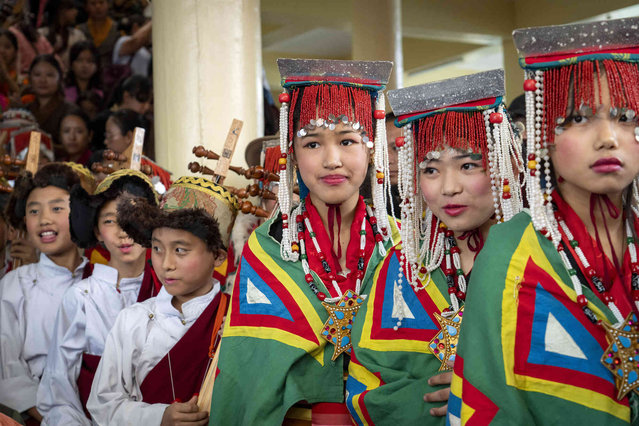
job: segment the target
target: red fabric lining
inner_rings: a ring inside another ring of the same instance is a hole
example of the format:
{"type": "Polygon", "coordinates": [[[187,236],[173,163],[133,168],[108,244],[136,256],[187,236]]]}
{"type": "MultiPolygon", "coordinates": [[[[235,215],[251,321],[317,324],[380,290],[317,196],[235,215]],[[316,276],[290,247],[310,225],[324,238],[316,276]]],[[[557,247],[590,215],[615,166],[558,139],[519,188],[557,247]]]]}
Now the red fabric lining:
{"type": "MultiPolygon", "coordinates": [[[[356,207],[350,231],[350,240],[347,247],[346,256],[346,268],[350,271],[346,277],[339,274],[342,270],[337,257],[333,253],[331,241],[325,228],[322,219],[308,196],[305,204],[309,219],[319,245],[331,269],[336,276],[336,280],[343,294],[349,289],[355,291],[357,268],[360,246],[360,232],[362,220],[366,218],[366,206],[361,195],[356,207]]],[[[309,230],[305,228],[306,248],[310,269],[317,273],[332,297],[337,297],[327,273],[324,270],[321,261],[310,236],[309,230]]],[[[366,225],[365,264],[366,266],[375,246],[375,241],[371,226],[367,221],[366,225]]]]}
{"type": "Polygon", "coordinates": [[[171,404],[176,398],[187,402],[194,394],[199,393],[209,360],[208,349],[216,312],[222,295],[218,293],[186,333],[147,375],[140,386],[143,397],[143,401],[151,404],[160,403],[171,404]],[[171,377],[172,377],[175,389],[175,399],[172,392],[171,377]],[[169,353],[171,357],[171,370],[169,366],[168,357],[169,353]]]}

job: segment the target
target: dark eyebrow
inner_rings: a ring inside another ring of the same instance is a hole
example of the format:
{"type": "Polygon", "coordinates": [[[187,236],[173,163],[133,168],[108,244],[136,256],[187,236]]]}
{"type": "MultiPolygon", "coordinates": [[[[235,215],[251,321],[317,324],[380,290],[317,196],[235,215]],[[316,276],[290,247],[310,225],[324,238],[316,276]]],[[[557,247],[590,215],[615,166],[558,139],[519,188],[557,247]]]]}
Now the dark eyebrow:
{"type": "Polygon", "coordinates": [[[116,216],[116,213],[114,212],[108,212],[104,213],[101,213],[99,217],[116,216]]]}
{"type": "Polygon", "coordinates": [[[29,207],[35,205],[40,205],[41,203],[37,201],[31,201],[33,202],[29,202],[26,207],[29,207]]]}
{"type": "Polygon", "coordinates": [[[176,241],[172,241],[173,246],[174,245],[178,245],[188,246],[192,245],[188,242],[183,240],[174,240],[176,241]]]}
{"type": "Polygon", "coordinates": [[[62,203],[68,200],[62,199],[55,199],[50,201],[49,200],[49,204],[50,204],[62,203]]]}
{"type": "Polygon", "coordinates": [[[482,158],[482,154],[475,153],[472,153],[468,154],[461,154],[454,157],[455,160],[469,158],[473,161],[480,161],[482,158]],[[477,156],[480,158],[475,157],[475,158],[472,157],[477,156]]]}

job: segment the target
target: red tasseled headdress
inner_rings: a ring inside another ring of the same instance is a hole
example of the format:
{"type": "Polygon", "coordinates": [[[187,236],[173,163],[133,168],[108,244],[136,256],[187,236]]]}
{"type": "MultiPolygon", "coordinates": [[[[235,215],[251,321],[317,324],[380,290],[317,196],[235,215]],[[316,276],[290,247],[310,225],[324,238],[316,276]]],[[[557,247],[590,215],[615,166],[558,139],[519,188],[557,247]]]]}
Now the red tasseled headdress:
{"type": "Polygon", "coordinates": [[[573,64],[548,69],[544,73],[544,82],[543,99],[544,109],[542,121],[542,131],[548,143],[553,143],[555,135],[554,129],[557,125],[557,119],[566,117],[568,106],[572,104],[576,111],[583,104],[595,111],[602,102],[601,93],[601,81],[599,77],[605,72],[606,79],[609,87],[611,107],[631,109],[639,113],[639,69],[636,63],[616,61],[611,59],[607,59],[600,61],[583,61],[573,64]]]}
{"type": "Polygon", "coordinates": [[[343,115],[347,116],[349,122],[358,122],[372,141],[374,137],[373,112],[371,97],[371,91],[362,88],[335,84],[316,84],[308,86],[293,88],[290,93],[291,97],[288,122],[289,127],[288,132],[289,143],[293,140],[295,133],[294,115],[299,103],[299,127],[303,127],[309,124],[310,120],[318,118],[328,119],[329,114],[338,118],[343,115]]]}

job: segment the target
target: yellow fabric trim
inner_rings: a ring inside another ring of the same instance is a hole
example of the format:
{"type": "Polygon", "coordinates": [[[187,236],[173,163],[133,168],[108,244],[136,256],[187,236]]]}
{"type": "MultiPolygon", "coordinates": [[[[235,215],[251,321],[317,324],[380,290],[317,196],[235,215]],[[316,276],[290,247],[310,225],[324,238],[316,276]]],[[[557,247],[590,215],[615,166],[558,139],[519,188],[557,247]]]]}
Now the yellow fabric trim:
{"type": "Polygon", "coordinates": [[[201,177],[187,176],[181,177],[173,183],[172,187],[176,186],[180,186],[200,191],[229,204],[230,207],[236,210],[239,210],[239,204],[236,197],[225,188],[222,186],[214,183],[207,179],[201,177]]]}
{"type": "Polygon", "coordinates": [[[127,169],[120,169],[107,176],[103,181],[99,183],[94,192],[94,196],[95,195],[102,193],[109,189],[115,181],[122,177],[129,176],[138,178],[144,181],[149,187],[152,191],[154,195],[156,203],[158,202],[158,197],[154,187],[151,181],[148,176],[141,172],[137,170],[127,169]]]}
{"type": "MultiPolygon", "coordinates": [[[[297,303],[300,309],[305,315],[320,344],[316,344],[295,334],[276,328],[248,326],[230,326],[230,320],[225,323],[224,337],[231,336],[252,337],[261,339],[274,340],[303,350],[313,357],[320,365],[324,366],[324,351],[327,341],[321,337],[319,333],[324,324],[311,303],[295,281],[266,253],[260,244],[255,233],[249,237],[248,245],[255,255],[282,283],[297,303]]],[[[232,318],[232,302],[229,306],[228,318],[232,318]]],[[[232,291],[237,291],[236,285],[232,291]]]]}
{"type": "MultiPolygon", "coordinates": [[[[528,259],[532,259],[534,263],[549,274],[556,281],[567,296],[576,303],[576,295],[573,289],[564,283],[552,266],[540,245],[535,231],[531,223],[527,227],[516,250],[513,254],[507,273],[502,299],[502,329],[501,334],[505,376],[507,384],[521,390],[538,392],[570,401],[589,408],[609,413],[614,416],[627,421],[630,417],[629,408],[620,404],[616,401],[589,390],[567,384],[554,382],[514,373],[515,341],[519,285],[528,259]]],[[[588,307],[596,313],[598,317],[606,317],[594,304],[589,303],[588,307]]]]}

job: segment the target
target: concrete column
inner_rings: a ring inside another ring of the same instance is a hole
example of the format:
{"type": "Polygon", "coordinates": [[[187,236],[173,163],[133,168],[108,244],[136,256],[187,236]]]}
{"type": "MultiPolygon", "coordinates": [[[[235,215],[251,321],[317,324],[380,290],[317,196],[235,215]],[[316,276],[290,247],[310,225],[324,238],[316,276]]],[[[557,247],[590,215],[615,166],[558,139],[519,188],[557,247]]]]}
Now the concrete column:
{"type": "Polygon", "coordinates": [[[352,0],[352,56],[354,60],[389,60],[394,62],[393,71],[388,85],[388,89],[403,88],[403,68],[401,10],[401,0],[352,0]]]}
{"type": "Polygon", "coordinates": [[[524,73],[518,62],[518,55],[511,36],[510,38],[504,38],[502,45],[503,49],[506,93],[506,104],[508,105],[518,96],[524,93],[523,89],[524,73]]]}
{"type": "MultiPolygon", "coordinates": [[[[153,55],[156,158],[159,164],[169,169],[177,177],[188,174],[187,164],[195,159],[191,152],[193,146],[202,145],[220,154],[232,119],[237,118],[245,122],[231,164],[244,166],[244,152],[246,144],[263,133],[262,63],[261,52],[260,0],[154,0],[153,5],[153,55]]],[[[226,183],[233,185],[244,183],[244,178],[229,174],[226,183]]],[[[215,162],[208,166],[214,168],[215,162]]]]}

